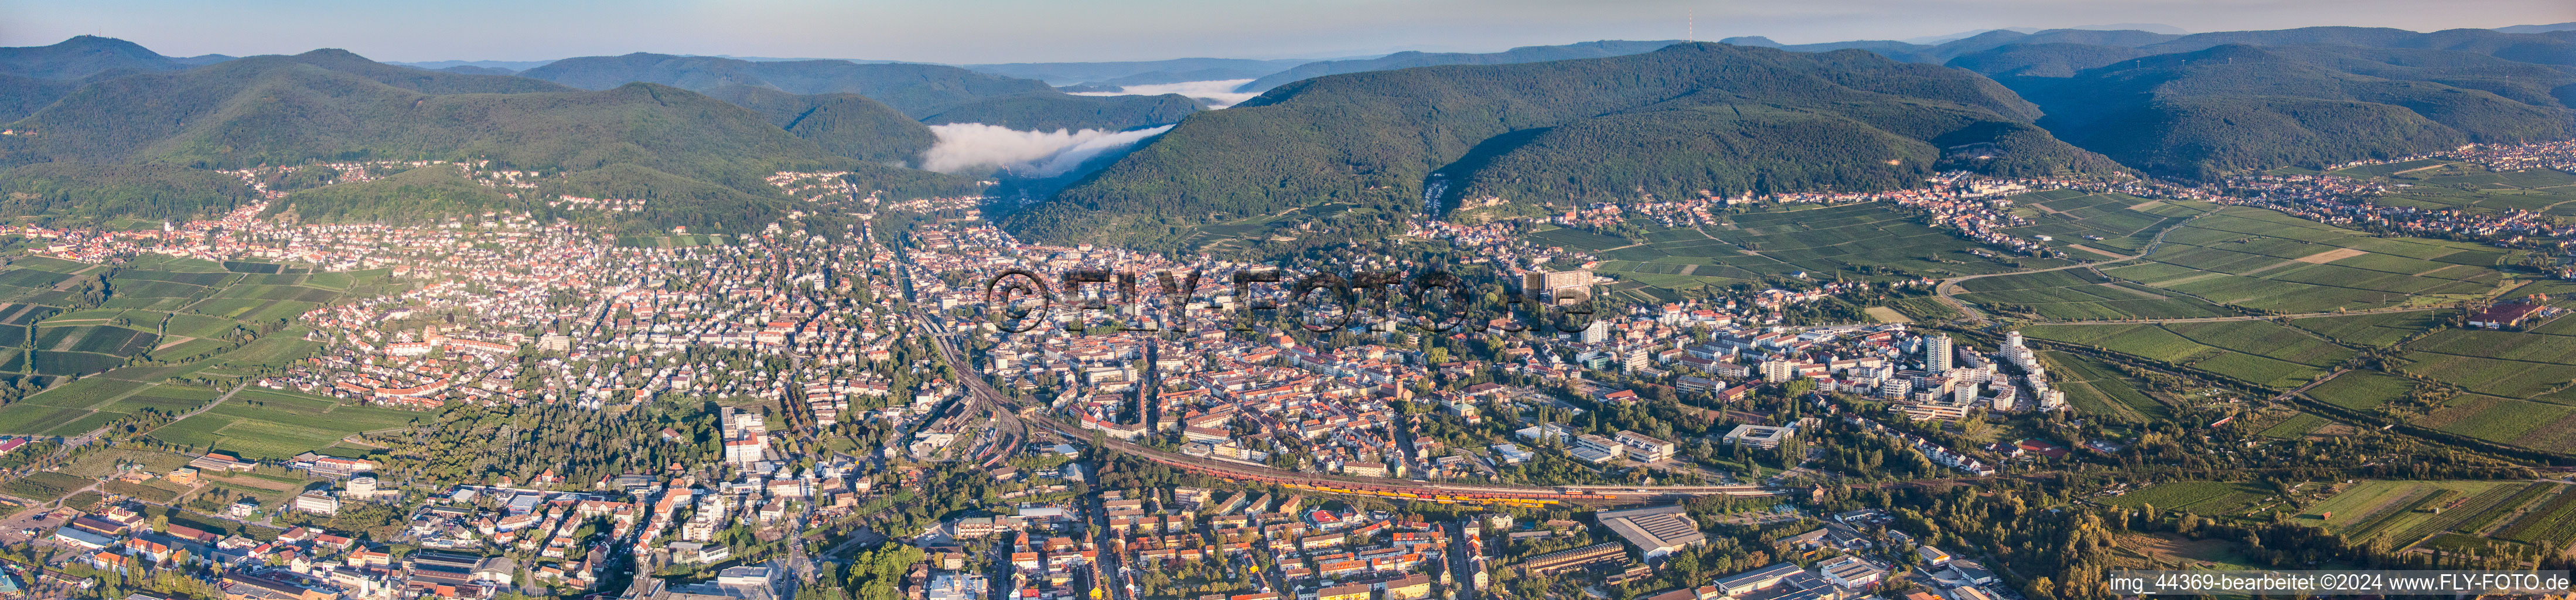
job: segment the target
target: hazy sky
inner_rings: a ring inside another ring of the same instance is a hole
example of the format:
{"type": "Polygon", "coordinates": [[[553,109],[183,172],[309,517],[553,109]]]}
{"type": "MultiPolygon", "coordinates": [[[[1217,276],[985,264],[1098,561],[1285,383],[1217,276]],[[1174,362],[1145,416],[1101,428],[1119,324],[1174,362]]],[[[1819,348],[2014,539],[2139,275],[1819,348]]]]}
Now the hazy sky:
{"type": "Polygon", "coordinates": [[[2111,23],[2163,23],[2196,32],[2336,25],[2395,27],[2420,30],[2576,21],[2576,3],[2568,0],[1554,0],[649,0],[592,1],[560,0],[0,0],[0,46],[45,45],[82,33],[129,39],[166,55],[294,53],[321,47],[341,47],[378,60],[537,60],[646,51],[679,54],[880,59],[954,63],[1140,60],[1196,56],[1267,58],[1344,56],[1407,49],[1470,51],[1604,39],[1678,39],[1686,36],[1686,16],[1695,16],[1696,40],[1760,34],[1785,43],[1907,38],[1994,27],[2063,27],[2111,23]]]}

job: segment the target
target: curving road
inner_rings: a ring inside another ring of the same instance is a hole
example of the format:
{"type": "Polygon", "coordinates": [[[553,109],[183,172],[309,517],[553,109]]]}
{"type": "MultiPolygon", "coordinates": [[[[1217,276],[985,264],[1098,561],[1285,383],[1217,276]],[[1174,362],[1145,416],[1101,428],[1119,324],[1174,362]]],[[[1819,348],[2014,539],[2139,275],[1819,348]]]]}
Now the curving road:
{"type": "MultiPolygon", "coordinates": [[[[2164,241],[2168,233],[2208,213],[2196,214],[2159,231],[2146,246],[2133,255],[2108,255],[2115,258],[2049,268],[1965,276],[1942,280],[1936,287],[1936,295],[1943,302],[1960,311],[1976,324],[1983,325],[1990,322],[1987,316],[1970,303],[1959,300],[1954,296],[1959,293],[1958,284],[1970,280],[1992,277],[2040,273],[2083,268],[2090,268],[2105,264],[2140,259],[2154,252],[2164,241]]],[[[2240,320],[2233,318],[2222,318],[2218,320],[2240,320]]],[[[2162,322],[2141,320],[2132,322],[2162,322]]]]}

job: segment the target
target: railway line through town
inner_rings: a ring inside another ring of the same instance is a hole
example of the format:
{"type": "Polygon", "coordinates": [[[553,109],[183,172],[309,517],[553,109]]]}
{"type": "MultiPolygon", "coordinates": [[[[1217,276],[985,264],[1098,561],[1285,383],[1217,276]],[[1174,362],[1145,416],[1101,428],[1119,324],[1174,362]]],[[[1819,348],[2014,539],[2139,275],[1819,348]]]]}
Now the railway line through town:
{"type": "Polygon", "coordinates": [[[1030,427],[1070,440],[1080,440],[1173,468],[1238,482],[1273,485],[1327,493],[1458,503],[1529,505],[1573,504],[1602,505],[1632,504],[1707,496],[1773,496],[1791,493],[1790,489],[1751,485],[1689,486],[1588,485],[1522,486],[1495,484],[1467,484],[1307,473],[1164,451],[1112,437],[1088,435],[1081,427],[1043,416],[1021,417],[1014,401],[996,391],[964,355],[953,332],[940,331],[932,334],[935,348],[959,376],[969,395],[968,406],[956,415],[989,414],[995,429],[1009,434],[1014,439],[1027,441],[1030,427]]]}

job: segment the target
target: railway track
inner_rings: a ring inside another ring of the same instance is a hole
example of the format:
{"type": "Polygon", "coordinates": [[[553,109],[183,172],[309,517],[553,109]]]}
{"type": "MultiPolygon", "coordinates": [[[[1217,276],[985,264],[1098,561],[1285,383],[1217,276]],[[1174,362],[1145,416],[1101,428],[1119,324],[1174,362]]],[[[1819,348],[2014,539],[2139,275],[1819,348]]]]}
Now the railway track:
{"type": "MultiPolygon", "coordinates": [[[[1273,485],[1328,493],[1456,503],[1538,506],[1572,503],[1592,505],[1645,503],[1705,496],[1775,496],[1790,493],[1791,489],[1749,485],[1719,486],[1640,486],[1594,485],[1534,486],[1455,484],[1402,479],[1362,477],[1306,473],[1162,451],[1123,440],[1104,439],[1092,443],[1164,465],[1231,481],[1273,485]]],[[[982,374],[963,355],[950,332],[935,333],[933,346],[963,381],[973,402],[967,410],[988,409],[996,426],[1012,440],[1027,441],[1030,426],[1070,440],[1091,440],[1088,430],[1046,417],[1020,418],[1016,404],[992,388],[982,374]]],[[[1002,450],[983,462],[988,463],[1008,457],[1007,446],[997,445],[1002,450]]]]}

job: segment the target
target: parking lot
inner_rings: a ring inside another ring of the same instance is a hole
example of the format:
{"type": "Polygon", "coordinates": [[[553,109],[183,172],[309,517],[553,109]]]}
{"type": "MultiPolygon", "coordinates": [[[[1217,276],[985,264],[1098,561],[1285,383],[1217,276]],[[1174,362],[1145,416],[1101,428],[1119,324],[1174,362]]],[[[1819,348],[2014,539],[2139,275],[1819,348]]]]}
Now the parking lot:
{"type": "Polygon", "coordinates": [[[63,523],[66,519],[59,517],[52,511],[42,511],[30,509],[0,520],[0,545],[16,546],[29,543],[37,536],[63,523]]]}

